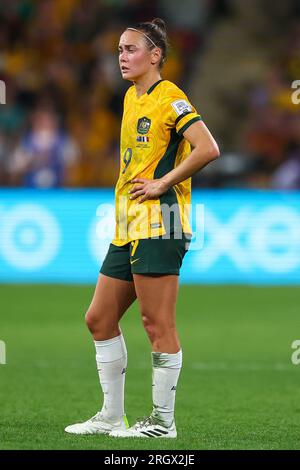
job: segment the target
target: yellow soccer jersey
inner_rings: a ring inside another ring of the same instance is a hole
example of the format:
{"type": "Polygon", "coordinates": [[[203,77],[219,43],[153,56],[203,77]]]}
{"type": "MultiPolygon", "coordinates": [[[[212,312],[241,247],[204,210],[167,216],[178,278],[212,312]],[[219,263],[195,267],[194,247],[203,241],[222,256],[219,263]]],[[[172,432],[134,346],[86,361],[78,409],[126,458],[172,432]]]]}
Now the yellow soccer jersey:
{"type": "Polygon", "coordinates": [[[136,178],[159,179],[174,168],[190,154],[191,148],[189,142],[184,139],[183,132],[193,123],[202,119],[191,104],[186,96],[174,83],[166,80],[159,80],[143,95],[137,98],[135,86],[131,86],[127,91],[124,100],[124,109],[121,129],[120,164],[120,172],[115,191],[116,203],[116,224],[115,237],[112,243],[118,246],[123,245],[133,240],[154,237],[181,230],[185,233],[191,233],[189,221],[189,208],[191,197],[191,177],[177,184],[172,187],[157,200],[147,200],[140,204],[135,200],[130,200],[128,191],[133,188],[132,179],[136,178]]]}

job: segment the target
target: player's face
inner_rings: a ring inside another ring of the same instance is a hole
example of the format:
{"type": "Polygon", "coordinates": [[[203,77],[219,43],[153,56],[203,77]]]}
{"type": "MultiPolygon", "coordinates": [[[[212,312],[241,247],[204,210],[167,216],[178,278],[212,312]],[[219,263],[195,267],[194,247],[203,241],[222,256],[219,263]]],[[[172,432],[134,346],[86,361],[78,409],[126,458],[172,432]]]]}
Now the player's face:
{"type": "Polygon", "coordinates": [[[134,81],[148,73],[151,68],[151,63],[153,56],[152,52],[148,49],[142,34],[134,31],[126,30],[121,36],[119,44],[119,61],[122,77],[125,79],[134,81]]]}

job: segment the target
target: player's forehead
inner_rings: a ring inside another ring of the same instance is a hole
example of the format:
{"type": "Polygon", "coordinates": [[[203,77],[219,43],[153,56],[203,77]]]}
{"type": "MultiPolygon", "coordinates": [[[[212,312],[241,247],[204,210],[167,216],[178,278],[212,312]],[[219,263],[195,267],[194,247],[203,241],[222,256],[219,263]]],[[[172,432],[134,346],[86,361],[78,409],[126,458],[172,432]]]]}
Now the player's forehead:
{"type": "Polygon", "coordinates": [[[119,47],[127,47],[132,46],[141,47],[145,47],[145,45],[142,34],[138,32],[129,30],[125,30],[121,36],[120,37],[119,43],[119,47]]]}

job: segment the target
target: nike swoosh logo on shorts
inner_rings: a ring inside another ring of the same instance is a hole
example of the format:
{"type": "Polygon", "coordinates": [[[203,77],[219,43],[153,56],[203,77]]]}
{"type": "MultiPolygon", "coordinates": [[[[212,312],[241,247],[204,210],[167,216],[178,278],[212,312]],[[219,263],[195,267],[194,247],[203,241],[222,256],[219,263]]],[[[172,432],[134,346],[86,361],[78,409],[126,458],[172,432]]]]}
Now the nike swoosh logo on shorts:
{"type": "Polygon", "coordinates": [[[133,264],[141,258],[137,258],[139,259],[135,259],[131,261],[130,259],[130,262],[132,264],[133,264]]]}

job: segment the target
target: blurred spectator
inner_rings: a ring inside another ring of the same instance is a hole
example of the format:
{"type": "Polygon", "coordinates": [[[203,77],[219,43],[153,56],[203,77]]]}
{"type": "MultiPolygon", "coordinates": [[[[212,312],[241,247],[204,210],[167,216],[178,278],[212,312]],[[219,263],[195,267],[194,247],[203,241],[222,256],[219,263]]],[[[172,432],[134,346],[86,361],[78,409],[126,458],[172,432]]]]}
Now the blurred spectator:
{"type": "Polygon", "coordinates": [[[291,102],[291,83],[300,77],[300,9],[298,0],[287,0],[275,3],[271,0],[254,0],[246,4],[243,0],[160,0],[42,0],[1,0],[0,5],[0,73],[7,86],[7,105],[0,105],[0,186],[17,185],[39,187],[58,187],[67,185],[94,187],[115,185],[119,169],[119,137],[123,97],[130,83],[123,81],[119,72],[117,48],[119,37],[126,26],[158,16],[163,17],[167,23],[171,47],[161,76],[176,83],[191,94],[193,102],[216,136],[224,157],[193,177],[193,185],[220,187],[300,187],[299,178],[288,178],[298,168],[297,157],[292,149],[299,144],[300,107],[291,102]],[[55,108],[56,114],[48,109],[55,108]]]}
{"type": "Polygon", "coordinates": [[[19,180],[23,186],[34,188],[54,188],[70,184],[68,170],[75,163],[79,155],[79,150],[73,139],[68,136],[59,126],[57,117],[52,110],[38,109],[32,114],[32,125],[30,130],[22,137],[20,145],[16,149],[9,164],[9,170],[14,184],[18,184],[19,180]]]}
{"type": "MultiPolygon", "coordinates": [[[[203,175],[198,175],[196,181],[202,185],[208,182],[214,186],[228,186],[234,184],[242,186],[267,188],[273,185],[272,176],[285,161],[290,159],[288,149],[299,133],[300,125],[300,105],[295,105],[292,101],[292,82],[300,77],[300,35],[299,2],[295,0],[275,3],[270,0],[255,0],[247,4],[242,0],[228,0],[225,16],[218,14],[216,21],[210,24],[210,29],[205,46],[195,63],[192,84],[194,103],[216,135],[223,155],[238,155],[246,164],[236,165],[236,158],[227,158],[227,164],[221,160],[210,165],[209,171],[205,170],[203,175]],[[205,182],[205,174],[209,177],[205,182]]],[[[223,7],[226,2],[222,0],[223,7]]]]}
{"type": "Polygon", "coordinates": [[[0,186],[2,185],[6,185],[8,180],[7,175],[7,163],[6,158],[8,154],[8,151],[6,139],[4,134],[0,133],[0,186]]]}
{"type": "Polygon", "coordinates": [[[271,187],[275,189],[294,190],[300,188],[300,144],[293,143],[295,144],[290,144],[288,149],[286,153],[286,158],[284,162],[279,166],[273,175],[271,179],[271,187]]]}

